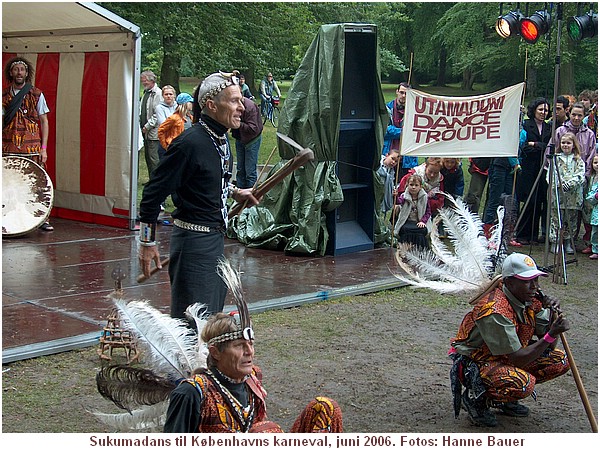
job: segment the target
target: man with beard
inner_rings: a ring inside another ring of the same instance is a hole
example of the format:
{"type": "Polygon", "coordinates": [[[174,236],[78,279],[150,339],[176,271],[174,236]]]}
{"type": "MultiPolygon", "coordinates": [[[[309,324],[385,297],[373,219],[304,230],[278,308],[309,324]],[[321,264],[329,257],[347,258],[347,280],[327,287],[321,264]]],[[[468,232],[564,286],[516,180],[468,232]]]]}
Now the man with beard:
{"type": "MultiPolygon", "coordinates": [[[[47,148],[49,128],[47,115],[50,111],[42,91],[31,84],[34,73],[31,63],[21,56],[10,59],[5,67],[5,77],[10,84],[2,93],[3,114],[2,156],[17,156],[29,158],[44,168],[48,157],[47,148]]],[[[43,231],[54,231],[53,226],[47,221],[39,227],[43,231]]]]}

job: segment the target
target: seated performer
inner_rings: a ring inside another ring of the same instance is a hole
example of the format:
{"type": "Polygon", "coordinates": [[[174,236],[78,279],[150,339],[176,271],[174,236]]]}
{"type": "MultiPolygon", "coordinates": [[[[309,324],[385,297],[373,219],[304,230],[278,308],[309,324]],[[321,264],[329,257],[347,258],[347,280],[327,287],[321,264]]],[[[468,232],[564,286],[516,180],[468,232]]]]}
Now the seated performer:
{"type": "Polygon", "coordinates": [[[555,348],[558,335],[569,329],[569,322],[561,315],[559,301],[543,295],[539,289],[538,277],[548,275],[538,269],[532,258],[525,254],[513,253],[504,260],[502,271],[502,281],[492,292],[483,296],[463,319],[449,354],[454,361],[451,376],[455,414],[459,413],[461,400],[472,422],[477,425],[493,427],[497,425],[497,420],[489,407],[498,408],[506,415],[523,418],[529,414],[529,408],[517,402],[532,394],[537,383],[543,383],[566,373],[570,367],[564,352],[555,348]],[[461,398],[461,384],[466,388],[461,398]],[[559,314],[553,318],[553,311],[559,314]]]}
{"type": "MultiPolygon", "coordinates": [[[[231,292],[238,310],[227,313],[218,312],[207,317],[207,306],[197,303],[187,308],[186,317],[193,322],[198,333],[191,332],[187,322],[161,313],[144,301],[115,301],[124,328],[132,332],[146,355],[147,368],[124,365],[104,366],[96,376],[98,390],[102,396],[128,412],[120,414],[96,414],[99,419],[112,428],[125,431],[163,427],[165,432],[184,433],[283,432],[279,425],[267,419],[265,398],[267,394],[262,385],[262,372],[254,363],[254,333],[238,274],[226,260],[219,260],[217,271],[231,292]]],[[[291,432],[306,433],[342,433],[342,413],[336,402],[325,397],[316,397],[307,406],[292,426],[291,432]]]]}
{"type": "MultiPolygon", "coordinates": [[[[192,378],[182,381],[171,395],[164,431],[176,433],[204,432],[213,433],[246,432],[283,432],[278,424],[268,421],[265,402],[267,394],[262,385],[262,371],[253,363],[254,353],[254,333],[251,327],[242,327],[243,320],[238,313],[217,313],[209,318],[202,332],[201,339],[208,344],[209,355],[207,361],[208,368],[199,370],[192,378]]],[[[340,409],[336,402],[324,397],[316,397],[305,409],[292,426],[291,432],[305,433],[318,432],[342,432],[342,419],[340,409]]]]}

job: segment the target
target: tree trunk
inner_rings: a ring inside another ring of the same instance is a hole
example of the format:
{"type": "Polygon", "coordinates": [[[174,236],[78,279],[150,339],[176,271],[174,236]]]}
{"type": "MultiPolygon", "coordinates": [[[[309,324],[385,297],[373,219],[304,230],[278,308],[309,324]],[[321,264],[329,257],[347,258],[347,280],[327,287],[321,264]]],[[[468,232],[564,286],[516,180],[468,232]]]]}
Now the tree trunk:
{"type": "Polygon", "coordinates": [[[526,88],[525,97],[533,97],[537,96],[537,70],[531,66],[527,66],[527,75],[526,88]]]}
{"type": "Polygon", "coordinates": [[[468,91],[473,90],[473,87],[475,76],[474,72],[470,69],[465,69],[463,72],[463,77],[462,81],[461,88],[468,91]]]}
{"type": "MultiPolygon", "coordinates": [[[[564,94],[571,93],[576,93],[575,76],[575,65],[573,59],[566,61],[563,58],[560,68],[560,72],[559,87],[558,91],[557,96],[564,94]]],[[[576,54],[576,43],[569,39],[568,38],[567,47],[567,52],[572,55],[576,54]]]]}
{"type": "Polygon", "coordinates": [[[161,67],[160,82],[160,86],[170,85],[175,88],[176,94],[180,92],[179,81],[180,75],[179,70],[181,63],[181,56],[178,49],[177,39],[171,36],[163,36],[162,40],[163,44],[163,62],[161,67]]]}
{"type": "Polygon", "coordinates": [[[445,47],[446,46],[442,46],[440,50],[439,56],[438,73],[436,82],[436,86],[442,86],[442,87],[446,85],[446,79],[447,57],[447,51],[445,47]]]}

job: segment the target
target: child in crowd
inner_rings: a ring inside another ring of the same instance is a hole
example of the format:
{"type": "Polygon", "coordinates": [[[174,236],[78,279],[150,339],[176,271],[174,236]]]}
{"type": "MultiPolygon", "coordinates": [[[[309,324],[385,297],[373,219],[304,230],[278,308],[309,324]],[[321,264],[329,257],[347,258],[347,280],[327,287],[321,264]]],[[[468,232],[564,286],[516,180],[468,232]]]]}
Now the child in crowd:
{"type": "Polygon", "coordinates": [[[591,254],[590,259],[597,259],[598,250],[597,247],[597,231],[598,205],[597,201],[598,183],[598,156],[597,154],[593,157],[591,171],[588,177],[585,198],[586,200],[583,206],[583,220],[586,232],[583,237],[583,239],[587,246],[581,252],[585,254],[591,254]]]}
{"type": "Polygon", "coordinates": [[[442,167],[440,172],[443,176],[444,184],[444,191],[455,199],[460,197],[462,200],[464,193],[464,177],[461,163],[459,158],[442,158],[442,167]]]}
{"type": "MultiPolygon", "coordinates": [[[[585,164],[580,155],[579,142],[573,133],[567,132],[560,139],[560,151],[556,153],[555,175],[553,179],[553,186],[554,192],[558,192],[558,198],[553,198],[553,203],[551,207],[550,242],[556,244],[559,231],[558,214],[556,203],[558,199],[564,229],[564,248],[567,254],[574,254],[575,250],[571,243],[576,228],[578,212],[582,209],[583,199],[583,187],[585,180],[585,164]],[[554,186],[558,186],[557,191],[554,186]]],[[[551,248],[555,250],[555,245],[551,248]]]]}
{"type": "Polygon", "coordinates": [[[391,210],[394,204],[394,189],[396,177],[396,168],[400,159],[399,151],[396,149],[390,149],[387,155],[382,156],[380,166],[377,172],[384,186],[384,194],[380,209],[384,215],[390,210],[391,210]]]}
{"type": "MultiPolygon", "coordinates": [[[[441,158],[441,167],[440,172],[443,177],[444,185],[444,192],[452,196],[454,199],[459,198],[463,199],[464,191],[464,177],[460,160],[460,158],[450,157],[441,158]]],[[[446,234],[443,225],[440,221],[438,228],[440,237],[445,238],[446,234]]],[[[446,198],[444,200],[444,206],[450,206],[450,200],[446,198]]]]}
{"type": "Polygon", "coordinates": [[[427,195],[429,206],[431,210],[431,214],[435,216],[438,210],[444,206],[445,197],[440,193],[445,190],[444,185],[444,178],[440,171],[442,167],[442,158],[438,157],[428,157],[424,163],[412,169],[401,179],[398,192],[404,192],[410,175],[415,174],[420,176],[422,181],[422,186],[427,195]]]}
{"type": "Polygon", "coordinates": [[[409,174],[406,184],[406,189],[397,199],[397,220],[395,224],[394,234],[398,237],[399,241],[409,243],[425,248],[429,247],[427,236],[431,228],[431,210],[429,206],[427,194],[423,188],[422,178],[416,174],[409,174]]]}
{"type": "Polygon", "coordinates": [[[192,105],[193,99],[191,95],[186,93],[181,93],[176,98],[176,110],[158,127],[158,136],[161,146],[166,150],[174,138],[180,135],[187,128],[191,127],[192,121],[192,105]]]}

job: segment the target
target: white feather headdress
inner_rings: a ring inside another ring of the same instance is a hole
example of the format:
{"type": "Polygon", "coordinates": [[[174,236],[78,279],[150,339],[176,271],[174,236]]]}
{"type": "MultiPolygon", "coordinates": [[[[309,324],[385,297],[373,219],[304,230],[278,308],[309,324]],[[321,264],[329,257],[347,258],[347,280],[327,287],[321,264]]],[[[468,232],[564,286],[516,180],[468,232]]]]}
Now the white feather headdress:
{"type": "MultiPolygon", "coordinates": [[[[157,310],[146,302],[115,300],[123,328],[129,330],[135,335],[147,358],[148,369],[125,366],[111,366],[103,368],[97,375],[96,379],[98,390],[102,395],[127,412],[118,414],[108,414],[93,412],[99,420],[117,430],[129,430],[156,429],[164,424],[169,395],[182,379],[190,377],[196,369],[207,368],[208,344],[202,341],[201,336],[208,317],[206,306],[199,303],[189,306],[186,311],[187,320],[195,323],[197,333],[191,329],[186,321],[173,318],[157,310]]],[[[240,330],[230,336],[222,336],[220,341],[253,335],[247,304],[244,298],[239,273],[232,268],[228,260],[224,259],[218,263],[218,272],[231,292],[239,312],[240,330]]]]}
{"type": "Polygon", "coordinates": [[[207,320],[206,307],[201,304],[193,304],[185,311],[188,318],[195,323],[198,333],[194,332],[186,321],[169,317],[143,301],[126,301],[114,299],[122,322],[122,327],[132,332],[137,337],[139,347],[143,349],[149,369],[120,365],[103,367],[95,378],[99,393],[127,412],[115,414],[92,413],[102,422],[117,430],[156,429],[164,424],[169,395],[181,379],[191,376],[195,369],[205,368],[208,352],[205,344],[199,337],[207,320]]]}
{"type": "MultiPolygon", "coordinates": [[[[501,267],[502,252],[501,237],[501,226],[496,227],[490,240],[486,239],[483,232],[483,224],[478,216],[470,211],[462,200],[444,194],[452,206],[442,208],[434,220],[431,234],[431,249],[417,248],[407,243],[399,243],[395,260],[404,273],[393,273],[396,278],[415,287],[432,289],[442,293],[460,293],[475,294],[485,290],[496,273],[496,267],[501,267]],[[442,223],[448,235],[450,246],[441,240],[437,228],[442,223]]],[[[498,214],[503,216],[503,209],[499,208],[498,214]]]]}

